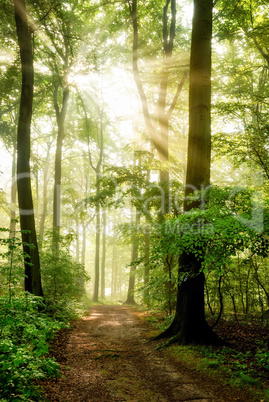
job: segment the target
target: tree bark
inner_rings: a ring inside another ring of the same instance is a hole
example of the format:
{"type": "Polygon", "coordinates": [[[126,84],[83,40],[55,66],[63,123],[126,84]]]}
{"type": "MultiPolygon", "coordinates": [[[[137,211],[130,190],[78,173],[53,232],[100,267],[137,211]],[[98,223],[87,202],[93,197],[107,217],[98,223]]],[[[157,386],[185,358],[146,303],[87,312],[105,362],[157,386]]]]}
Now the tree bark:
{"type": "MultiPolygon", "coordinates": [[[[194,12],[192,28],[190,71],[189,106],[189,133],[188,156],[184,208],[185,212],[203,205],[203,197],[198,201],[189,202],[188,196],[196,190],[202,191],[210,185],[211,137],[211,50],[212,26],[212,0],[194,0],[194,12]]],[[[182,344],[196,343],[201,344],[211,344],[220,343],[220,339],[212,330],[207,323],[205,318],[204,297],[204,288],[205,278],[202,270],[202,262],[194,254],[183,252],[179,259],[179,280],[183,272],[185,278],[179,283],[177,297],[176,313],[172,325],[157,338],[172,337],[171,342],[177,341],[182,344]]]]}
{"type": "Polygon", "coordinates": [[[94,168],[91,157],[90,148],[88,148],[90,161],[92,167],[95,171],[96,175],[96,195],[97,199],[96,204],[96,238],[95,259],[95,271],[94,288],[93,301],[98,302],[99,293],[100,271],[100,234],[101,224],[100,207],[100,203],[98,199],[100,191],[101,167],[103,160],[104,143],[103,112],[103,108],[100,112],[100,128],[99,147],[99,158],[97,163],[94,168]]]}
{"type": "Polygon", "coordinates": [[[105,268],[106,262],[106,212],[105,208],[103,208],[102,219],[102,251],[101,270],[101,297],[104,301],[105,297],[105,276],[106,272],[105,268]]]}
{"type": "Polygon", "coordinates": [[[17,193],[16,172],[16,152],[17,150],[15,142],[13,142],[12,159],[12,177],[11,196],[11,200],[10,221],[10,233],[9,237],[11,238],[15,236],[16,224],[16,208],[15,210],[17,193]]]}
{"type": "Polygon", "coordinates": [[[129,275],[129,282],[128,287],[127,298],[125,303],[135,305],[136,303],[134,298],[135,288],[135,284],[136,266],[134,262],[138,257],[138,237],[137,230],[140,220],[140,216],[138,211],[136,209],[135,216],[135,226],[134,231],[132,237],[132,246],[131,259],[131,263],[129,275]]]}
{"type": "MultiPolygon", "coordinates": [[[[117,297],[117,265],[116,254],[116,250],[115,239],[114,239],[112,247],[112,252],[111,271],[111,298],[114,299],[117,297]]],[[[115,220],[114,223],[115,225],[115,220]]]]}
{"type": "Polygon", "coordinates": [[[39,254],[36,233],[30,175],[30,143],[34,80],[33,59],[31,36],[27,21],[26,5],[24,0],[14,0],[15,19],[19,46],[22,70],[22,81],[20,105],[17,136],[17,179],[18,197],[23,246],[24,255],[25,277],[25,290],[37,296],[43,296],[41,281],[39,254]]]}
{"type": "MultiPolygon", "coordinates": [[[[144,285],[147,286],[149,282],[149,278],[150,272],[149,268],[150,258],[150,232],[149,225],[147,225],[145,234],[144,238],[145,244],[145,248],[144,267],[144,285]]],[[[143,295],[144,302],[147,306],[149,302],[149,292],[147,288],[144,291],[144,297],[143,295]]]]}
{"type": "Polygon", "coordinates": [[[47,145],[48,146],[47,151],[46,160],[43,175],[43,192],[42,199],[43,197],[42,206],[42,210],[40,220],[40,227],[39,232],[40,240],[39,245],[41,249],[42,247],[45,228],[45,222],[47,214],[47,194],[48,176],[49,170],[50,154],[50,150],[52,143],[48,142],[47,145]]]}
{"type": "Polygon", "coordinates": [[[69,96],[69,89],[66,87],[63,88],[62,103],[60,109],[58,102],[58,86],[56,84],[53,96],[54,106],[56,117],[58,130],[55,159],[54,187],[53,202],[53,248],[57,254],[59,250],[60,221],[61,194],[61,181],[62,159],[62,150],[65,133],[64,126],[67,112],[67,108],[69,96]]]}
{"type": "MultiPolygon", "coordinates": [[[[99,294],[100,271],[100,238],[101,222],[100,209],[100,205],[98,201],[97,200],[96,207],[96,228],[95,249],[95,274],[94,285],[93,302],[98,302],[99,294]]],[[[97,186],[96,193],[97,197],[98,197],[100,189],[99,180],[99,176],[100,174],[97,170],[96,175],[97,186]]]]}
{"type": "Polygon", "coordinates": [[[87,235],[87,226],[85,222],[82,222],[83,233],[82,236],[83,236],[82,241],[82,245],[81,260],[81,264],[85,266],[86,256],[86,251],[87,235]]]}
{"type": "Polygon", "coordinates": [[[98,107],[99,120],[96,125],[97,139],[97,144],[99,148],[99,155],[97,163],[94,166],[93,162],[92,155],[90,147],[90,135],[91,133],[89,119],[85,105],[82,96],[80,96],[81,105],[84,113],[85,119],[86,130],[88,143],[88,156],[90,165],[95,172],[96,180],[96,205],[95,209],[96,213],[96,222],[95,261],[95,266],[94,270],[95,274],[94,282],[93,297],[93,302],[98,302],[99,293],[100,271],[100,230],[101,226],[100,207],[100,203],[98,199],[100,193],[100,189],[101,169],[103,163],[104,149],[104,111],[103,104],[101,108],[98,107]]]}
{"type": "MultiPolygon", "coordinates": [[[[140,222],[140,214],[137,208],[135,210],[134,218],[133,215],[133,211],[131,207],[132,217],[132,221],[134,224],[134,226],[132,234],[132,244],[131,259],[131,263],[129,275],[129,282],[128,287],[126,304],[136,304],[134,297],[135,289],[136,264],[134,262],[138,257],[139,240],[138,235],[138,230],[140,222]]],[[[136,157],[134,152],[133,167],[137,166],[136,165],[136,157]]],[[[139,156],[138,159],[138,165],[141,169],[141,156],[139,156]]],[[[140,195],[140,191],[139,189],[139,193],[140,195]]]]}

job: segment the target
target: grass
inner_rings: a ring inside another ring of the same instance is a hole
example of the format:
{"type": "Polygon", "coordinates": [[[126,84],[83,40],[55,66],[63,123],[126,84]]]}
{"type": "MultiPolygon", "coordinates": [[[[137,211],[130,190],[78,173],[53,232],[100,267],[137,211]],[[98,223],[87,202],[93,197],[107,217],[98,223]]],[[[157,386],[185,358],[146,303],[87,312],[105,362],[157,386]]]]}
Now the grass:
{"type": "MultiPolygon", "coordinates": [[[[197,376],[208,380],[214,384],[218,383],[221,386],[230,388],[236,393],[240,394],[244,392],[248,393],[251,399],[246,400],[269,402],[269,353],[267,344],[263,341],[259,340],[258,332],[255,340],[256,348],[248,350],[241,351],[231,347],[196,346],[192,345],[188,346],[173,345],[165,349],[164,352],[172,357],[183,366],[187,368],[189,372],[193,372],[197,376]]],[[[150,337],[155,336],[166,328],[172,318],[168,317],[164,319],[162,314],[155,314],[152,316],[145,316],[145,320],[151,324],[152,329],[150,332],[150,337]]],[[[240,343],[244,343],[244,337],[246,341],[246,350],[249,340],[244,332],[240,339],[240,343]]]]}
{"type": "Polygon", "coordinates": [[[268,385],[265,381],[253,372],[249,373],[245,365],[237,358],[236,353],[228,349],[223,348],[223,350],[218,349],[213,352],[212,348],[208,347],[208,353],[206,352],[204,347],[194,346],[187,346],[173,345],[166,349],[165,353],[171,356],[183,366],[184,366],[196,376],[203,380],[206,380],[214,384],[218,383],[221,387],[229,387],[229,392],[234,389],[234,393],[240,395],[243,391],[248,394],[249,394],[251,399],[245,399],[248,400],[269,402],[269,392],[266,388],[268,385]]]}

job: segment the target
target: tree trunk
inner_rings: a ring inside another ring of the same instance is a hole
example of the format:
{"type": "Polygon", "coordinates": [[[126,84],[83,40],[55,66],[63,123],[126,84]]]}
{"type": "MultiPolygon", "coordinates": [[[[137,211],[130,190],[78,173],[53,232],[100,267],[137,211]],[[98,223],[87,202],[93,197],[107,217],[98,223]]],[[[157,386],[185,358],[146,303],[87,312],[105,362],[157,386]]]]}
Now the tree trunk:
{"type": "Polygon", "coordinates": [[[94,282],[93,301],[98,303],[99,290],[100,268],[100,230],[101,226],[100,207],[100,203],[98,199],[100,191],[100,187],[101,171],[103,161],[104,151],[104,123],[103,119],[104,115],[103,104],[100,110],[98,107],[99,117],[99,121],[96,126],[97,136],[97,143],[99,147],[99,157],[97,162],[94,167],[92,157],[90,146],[90,137],[91,131],[88,117],[86,108],[82,97],[80,97],[82,107],[84,112],[85,118],[87,136],[88,144],[88,155],[90,164],[92,168],[95,172],[96,178],[96,232],[95,265],[95,275],[94,282]]]}
{"type": "MultiPolygon", "coordinates": [[[[147,225],[144,239],[145,243],[145,249],[144,268],[144,285],[147,286],[149,281],[149,272],[150,252],[150,232],[149,225],[147,225]]],[[[147,288],[144,291],[144,297],[143,295],[144,303],[147,305],[149,301],[149,292],[147,288]]]]}
{"type": "Polygon", "coordinates": [[[13,143],[12,162],[12,176],[11,197],[11,201],[10,222],[10,238],[14,237],[15,236],[16,224],[16,208],[15,210],[16,204],[17,189],[16,176],[16,145],[17,144],[13,143]]]}
{"type": "Polygon", "coordinates": [[[102,231],[102,252],[101,271],[101,297],[104,301],[105,297],[105,275],[106,255],[106,211],[104,207],[102,215],[103,220],[102,225],[103,230],[102,231]]]}
{"type": "Polygon", "coordinates": [[[50,153],[51,143],[47,143],[48,148],[47,149],[47,153],[45,165],[43,175],[43,193],[42,210],[40,220],[40,230],[39,228],[40,242],[39,244],[41,249],[42,247],[44,234],[45,228],[45,223],[47,212],[47,193],[48,175],[49,169],[50,153]]]}
{"type": "Polygon", "coordinates": [[[159,88],[158,99],[156,107],[156,116],[151,116],[149,110],[147,97],[143,85],[138,65],[139,27],[137,13],[137,0],[132,0],[129,4],[130,17],[132,18],[133,32],[132,64],[134,77],[141,103],[144,120],[151,142],[157,151],[160,159],[163,163],[160,172],[160,185],[162,193],[160,211],[159,216],[161,221],[165,214],[169,213],[170,208],[169,189],[169,168],[168,164],[169,156],[169,121],[176,105],[177,101],[187,77],[187,71],[184,72],[170,106],[168,104],[168,95],[169,71],[175,36],[176,22],[176,0],[167,0],[163,10],[163,35],[162,39],[163,51],[163,65],[159,88]],[[170,22],[170,27],[168,27],[168,10],[169,4],[171,9],[170,22]],[[156,119],[159,127],[160,135],[157,132],[155,125],[156,119]]]}
{"type": "MultiPolygon", "coordinates": [[[[98,302],[99,290],[100,269],[100,232],[101,224],[100,209],[100,205],[98,201],[97,200],[96,207],[96,231],[95,252],[95,274],[94,285],[93,302],[98,302]]],[[[98,170],[96,174],[97,188],[96,194],[98,198],[100,187],[98,180],[99,182],[99,174],[98,170]]]]}
{"type": "MultiPolygon", "coordinates": [[[[117,288],[116,284],[117,280],[117,270],[116,253],[116,249],[115,240],[114,238],[112,249],[112,253],[111,270],[111,298],[114,299],[116,298],[116,294],[117,288]]],[[[114,223],[115,225],[115,222],[114,223]]]]}
{"type": "Polygon", "coordinates": [[[79,229],[79,218],[77,214],[75,218],[76,228],[76,260],[78,264],[80,261],[80,241],[79,234],[80,236],[79,229]]]}
{"type": "Polygon", "coordinates": [[[133,230],[132,241],[131,266],[130,265],[129,282],[127,296],[126,304],[136,304],[134,297],[135,288],[135,284],[136,266],[134,262],[138,257],[138,249],[139,243],[138,238],[138,234],[137,232],[140,221],[140,216],[138,211],[136,209],[135,216],[135,221],[134,219],[135,226],[133,230]]]}
{"type": "Polygon", "coordinates": [[[65,121],[69,96],[69,91],[67,87],[63,88],[62,102],[61,109],[59,108],[58,101],[58,86],[56,86],[53,96],[54,100],[54,106],[56,114],[56,118],[58,127],[58,131],[56,148],[55,161],[54,190],[53,201],[53,248],[57,254],[59,250],[60,221],[61,192],[61,180],[62,158],[62,150],[65,133],[64,128],[65,121]]]}
{"type": "MultiPolygon", "coordinates": [[[[210,180],[211,136],[211,49],[212,27],[212,0],[195,0],[192,32],[190,70],[189,107],[189,132],[188,155],[184,211],[189,211],[203,203],[203,199],[190,203],[188,198],[189,194],[197,190],[201,191],[209,186],[210,180]]],[[[204,288],[205,278],[201,268],[202,261],[197,259],[195,255],[184,252],[179,259],[179,279],[182,273],[186,278],[181,281],[178,287],[176,314],[173,322],[169,328],[157,338],[169,336],[173,337],[172,341],[176,341],[182,344],[188,344],[192,343],[203,344],[219,343],[220,339],[210,328],[205,319],[204,296],[204,288]]]]}
{"type": "Polygon", "coordinates": [[[81,260],[81,264],[85,266],[86,256],[86,250],[87,234],[87,226],[83,221],[82,226],[83,230],[82,247],[81,260]]]}
{"type": "MultiPolygon", "coordinates": [[[[150,253],[150,225],[149,218],[146,214],[146,218],[145,238],[145,253],[144,272],[144,285],[147,285],[149,281],[149,273],[150,253]]],[[[149,293],[147,289],[144,293],[144,301],[147,305],[148,301],[149,293]]],[[[147,170],[147,181],[149,184],[150,180],[150,170],[147,170]]]]}
{"type": "Polygon", "coordinates": [[[14,0],[15,17],[18,40],[19,44],[22,70],[22,82],[20,106],[17,137],[17,179],[18,197],[23,246],[23,250],[25,254],[24,260],[25,272],[25,290],[37,296],[43,296],[41,281],[39,254],[36,233],[30,175],[30,137],[32,110],[34,77],[33,66],[33,58],[31,36],[27,21],[26,5],[24,0],[14,0]]]}

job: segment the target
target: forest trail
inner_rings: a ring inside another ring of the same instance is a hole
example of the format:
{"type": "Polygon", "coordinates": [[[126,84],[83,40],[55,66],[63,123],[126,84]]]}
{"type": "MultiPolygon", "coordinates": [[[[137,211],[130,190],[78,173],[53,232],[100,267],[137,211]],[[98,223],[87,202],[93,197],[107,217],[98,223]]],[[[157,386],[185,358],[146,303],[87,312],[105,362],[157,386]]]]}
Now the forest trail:
{"type": "Polygon", "coordinates": [[[62,378],[52,381],[48,381],[45,385],[45,393],[48,401],[89,401],[108,402],[117,401],[150,402],[197,401],[201,402],[212,401],[229,401],[240,400],[233,396],[221,394],[217,387],[213,392],[213,387],[206,382],[196,379],[182,367],[164,353],[156,349],[156,343],[148,342],[147,335],[149,330],[146,323],[139,318],[140,313],[134,309],[123,306],[99,305],[91,308],[90,315],[77,322],[75,326],[70,333],[66,343],[61,364],[62,378]]]}

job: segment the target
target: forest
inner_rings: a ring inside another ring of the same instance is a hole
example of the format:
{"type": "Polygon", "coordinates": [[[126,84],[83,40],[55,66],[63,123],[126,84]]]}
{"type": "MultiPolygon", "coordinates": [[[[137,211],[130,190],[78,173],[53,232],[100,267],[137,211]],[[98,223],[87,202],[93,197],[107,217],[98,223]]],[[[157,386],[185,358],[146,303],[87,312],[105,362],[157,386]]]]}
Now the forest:
{"type": "Polygon", "coordinates": [[[97,305],[123,305],[143,312],[154,327],[154,340],[164,347],[200,348],[212,366],[218,366],[228,359],[230,372],[238,377],[236,386],[257,386],[260,390],[258,400],[269,400],[269,337],[269,110],[269,3],[265,0],[143,0],[0,0],[1,31],[0,80],[0,232],[0,401],[42,401],[39,381],[60,376],[59,364],[50,351],[53,340],[97,305]],[[233,364],[227,357],[236,332],[238,342],[256,345],[235,353],[233,364]]]}

